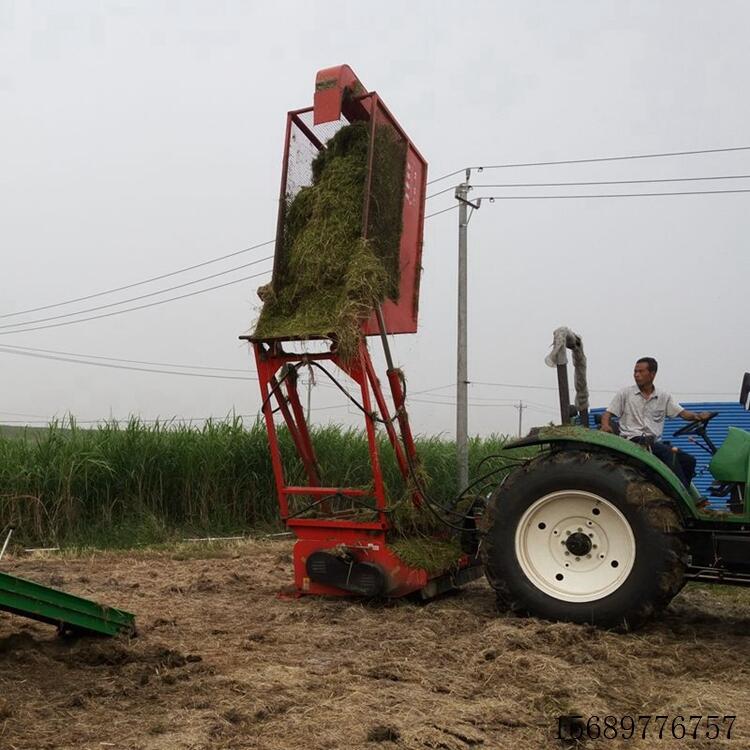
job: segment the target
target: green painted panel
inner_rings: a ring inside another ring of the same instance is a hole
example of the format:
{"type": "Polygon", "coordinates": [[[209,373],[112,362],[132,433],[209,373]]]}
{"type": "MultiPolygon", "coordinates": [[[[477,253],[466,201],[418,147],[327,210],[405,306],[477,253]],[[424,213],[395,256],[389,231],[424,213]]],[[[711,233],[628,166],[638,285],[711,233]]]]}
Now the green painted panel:
{"type": "Polygon", "coordinates": [[[723,482],[746,482],[748,478],[748,463],[750,459],[750,433],[735,427],[729,426],[727,437],[709,464],[709,469],[714,478],[723,482]]]}
{"type": "Polygon", "coordinates": [[[41,621],[56,625],[63,624],[85,631],[107,635],[135,632],[135,617],[130,613],[98,604],[94,602],[8,574],[0,573],[0,609],[41,621]]]}

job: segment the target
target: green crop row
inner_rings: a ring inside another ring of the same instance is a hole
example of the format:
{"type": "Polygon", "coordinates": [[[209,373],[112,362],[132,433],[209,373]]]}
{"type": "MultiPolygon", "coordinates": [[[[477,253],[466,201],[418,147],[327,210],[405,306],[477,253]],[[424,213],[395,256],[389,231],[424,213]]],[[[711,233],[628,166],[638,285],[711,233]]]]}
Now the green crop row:
{"type": "MultiPolygon", "coordinates": [[[[245,425],[239,420],[207,423],[202,427],[166,423],[149,425],[133,420],[126,424],[108,423],[93,429],[81,429],[74,424],[56,424],[18,436],[0,436],[0,531],[10,525],[16,526],[15,538],[26,545],[87,544],[112,547],[165,541],[179,534],[234,534],[275,527],[278,523],[278,508],[265,427],[260,423],[245,425]]],[[[365,436],[357,431],[334,426],[314,428],[312,436],[324,485],[331,486],[370,486],[372,479],[365,436]]],[[[417,446],[429,484],[430,496],[440,503],[449,502],[457,493],[455,444],[440,438],[420,438],[417,446]]],[[[390,499],[403,498],[405,490],[389,445],[383,436],[380,443],[380,454],[390,499]]],[[[505,438],[498,436],[470,441],[470,461],[472,477],[481,460],[500,452],[505,438]]],[[[296,459],[289,434],[283,429],[279,434],[287,481],[304,481],[302,467],[296,459]]],[[[502,458],[481,467],[480,474],[502,458]]]]}

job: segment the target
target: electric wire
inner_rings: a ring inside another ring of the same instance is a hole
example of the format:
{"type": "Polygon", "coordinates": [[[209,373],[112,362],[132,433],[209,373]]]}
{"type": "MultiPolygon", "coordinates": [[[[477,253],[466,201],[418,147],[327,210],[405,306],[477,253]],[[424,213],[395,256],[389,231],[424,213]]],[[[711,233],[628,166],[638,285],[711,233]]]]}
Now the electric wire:
{"type": "MultiPolygon", "coordinates": [[[[4,420],[4,424],[13,425],[17,424],[26,425],[48,425],[52,423],[60,423],[64,425],[67,419],[75,425],[80,424],[94,425],[99,424],[116,424],[134,421],[145,424],[160,424],[179,423],[184,424],[201,421],[205,422],[214,421],[226,421],[230,415],[222,417],[213,416],[201,417],[159,417],[152,419],[148,419],[132,415],[126,418],[101,418],[89,420],[83,420],[72,417],[72,415],[35,420],[4,420]]],[[[232,418],[240,419],[245,418],[256,418],[254,414],[232,414],[232,418]]]]}
{"type": "MultiPolygon", "coordinates": [[[[175,368],[189,370],[202,370],[213,372],[246,373],[245,368],[231,368],[179,363],[110,357],[49,349],[0,344],[0,352],[5,353],[32,356],[42,359],[50,359],[91,366],[102,366],[96,360],[134,365],[145,365],[155,368],[175,368]]],[[[443,385],[411,392],[409,398],[411,402],[435,404],[455,405],[455,401],[448,400],[449,396],[438,396],[447,400],[418,399],[413,396],[454,387],[454,382],[443,385]]],[[[557,391],[557,387],[483,381],[470,381],[469,385],[557,391]]],[[[708,392],[672,389],[674,394],[698,396],[733,396],[736,392],[708,392]]],[[[484,405],[513,406],[513,403],[487,403],[501,401],[514,401],[517,399],[484,399],[474,396],[469,405],[478,407],[484,405]]],[[[127,369],[164,374],[187,375],[201,376],[200,373],[183,373],[170,370],[113,366],[113,369],[127,369]]],[[[525,404],[554,412],[550,407],[536,402],[524,400],[525,404]]],[[[598,389],[590,388],[590,392],[613,393],[619,389],[598,389]]],[[[317,387],[340,388],[339,384],[316,383],[317,387]]],[[[230,379],[258,381],[253,377],[247,374],[245,377],[225,378],[230,379]]],[[[341,404],[330,407],[316,407],[312,410],[321,410],[329,408],[340,408],[341,404]]],[[[348,394],[350,400],[354,401],[352,395],[348,394]]]]}
{"type": "Polygon", "coordinates": [[[454,210],[459,207],[457,205],[453,205],[449,207],[429,214],[425,216],[425,219],[431,218],[438,215],[454,210]]]}
{"type": "MultiPolygon", "coordinates": [[[[276,240],[269,240],[234,252],[136,282],[67,300],[8,313],[0,314],[0,319],[46,310],[96,298],[167,278],[218,262],[245,253],[273,244],[276,240]]],[[[171,291],[220,276],[274,258],[268,255],[267,257],[189,282],[120,301],[57,316],[16,323],[0,325],[0,329],[23,327],[49,321],[78,315],[124,304],[171,291]]],[[[443,212],[439,211],[434,214],[426,215],[426,219],[443,212]]],[[[236,280],[238,282],[255,277],[251,276],[236,280]]],[[[179,296],[165,302],[185,298],[179,296]]],[[[213,287],[202,291],[209,291],[218,287],[213,287]]],[[[143,309],[137,306],[134,310],[143,309]]],[[[26,329],[17,332],[27,332],[26,329]]],[[[124,310],[120,312],[131,312],[124,310]]]]}
{"type": "MultiPolygon", "coordinates": [[[[554,386],[547,386],[523,384],[483,381],[469,381],[469,385],[476,385],[494,387],[505,387],[523,389],[558,391],[558,387],[554,386]]],[[[677,389],[670,389],[673,393],[683,395],[720,396],[732,396],[736,394],[736,391],[726,392],[705,392],[677,389]]],[[[616,393],[620,388],[606,388],[604,389],[590,388],[588,390],[595,393],[616,393]]]]}
{"type": "Polygon", "coordinates": [[[153,297],[190,286],[253,266],[273,258],[273,256],[267,256],[257,260],[187,282],[115,302],[105,304],[68,313],[15,323],[8,323],[0,325],[0,329],[4,329],[30,325],[71,317],[110,308],[153,297]]]}
{"type": "Polygon", "coordinates": [[[592,186],[610,185],[647,184],[681,182],[750,179],[750,175],[724,175],[722,176],[705,176],[670,178],[639,179],[621,180],[575,181],[553,182],[518,183],[478,184],[472,185],[473,188],[489,188],[542,187],[592,186]]]}
{"type": "Polygon", "coordinates": [[[274,239],[261,243],[186,267],[125,285],[67,300],[42,306],[9,313],[1,314],[0,319],[48,309],[91,299],[131,288],[167,278],[199,268],[276,243],[274,239]]]}
{"type": "Polygon", "coordinates": [[[139,367],[131,365],[119,364],[108,362],[102,362],[86,361],[63,356],[57,356],[26,351],[19,351],[0,345],[0,353],[55,361],[114,369],[174,375],[186,377],[197,377],[211,379],[246,381],[257,381],[258,379],[252,376],[222,375],[203,372],[185,372],[161,369],[150,367],[139,367]]]}
{"type": "Polygon", "coordinates": [[[187,298],[225,287],[265,275],[272,271],[268,269],[259,273],[243,277],[216,285],[166,299],[133,307],[78,319],[13,330],[6,330],[0,331],[0,335],[10,335],[71,325],[109,317],[152,307],[187,298]]]}
{"type": "Polygon", "coordinates": [[[111,357],[48,349],[2,344],[2,349],[8,349],[82,358],[88,360],[102,360],[116,362],[121,362],[131,364],[137,364],[195,370],[201,370],[246,373],[248,368],[233,368],[166,362],[130,359],[115,357],[111,357]]]}
{"type": "MultiPolygon", "coordinates": [[[[613,185],[644,184],[660,183],[683,182],[750,179],[750,175],[712,175],[710,176],[680,177],[664,178],[616,180],[576,181],[519,183],[475,184],[468,186],[472,189],[481,188],[513,188],[546,187],[590,186],[613,185]]],[[[426,196],[426,200],[436,197],[455,190],[455,185],[426,196]]]]}
{"type": "MultiPolygon", "coordinates": [[[[34,331],[56,326],[36,326],[36,324],[72,317],[109,308],[152,297],[199,283],[272,259],[272,255],[188,282],[123,300],[56,316],[50,316],[34,320],[0,325],[0,329],[15,329],[11,330],[0,330],[0,334],[34,331]]],[[[486,200],[492,203],[499,200],[541,200],[566,199],[658,197],[749,193],[750,189],[722,189],[716,190],[644,192],[640,193],[584,194],[552,195],[503,195],[479,196],[474,200],[486,200]]],[[[545,186],[549,187],[651,183],[697,180],[746,179],[749,175],[729,175],[686,178],[673,178],[612,181],[593,181],[546,183],[515,183],[491,185],[480,185],[475,187],[526,187],[545,186]]],[[[268,241],[243,250],[135,283],[66,301],[1,315],[0,319],[61,306],[115,292],[171,276],[273,243],[268,241]]],[[[194,292],[198,294],[257,277],[251,276],[194,292]]],[[[425,215],[425,220],[454,210],[459,206],[454,205],[425,215]]],[[[117,311],[111,314],[120,314],[142,309],[153,305],[145,305],[117,311]]],[[[108,315],[75,319],[67,324],[94,320],[108,315]]],[[[160,304],[183,299],[190,295],[182,295],[156,303],[160,304]]],[[[623,158],[647,158],[647,156],[635,157],[610,157],[605,160],[623,158]]],[[[454,188],[450,188],[427,197],[434,197],[454,188]]],[[[582,160],[571,160],[563,163],[577,163],[582,160]]],[[[482,168],[498,168],[503,165],[482,168]]]]}
{"type": "Polygon", "coordinates": [[[605,162],[660,158],[744,151],[750,150],[750,146],[733,147],[667,152],[590,158],[558,160],[500,164],[494,165],[480,165],[459,169],[430,180],[427,184],[432,184],[465,172],[469,169],[479,171],[498,169],[544,166],[551,166],[577,164],[605,162]]]}
{"type": "Polygon", "coordinates": [[[499,200],[537,200],[560,199],[581,199],[614,198],[655,197],[732,194],[745,193],[750,193],[750,188],[745,189],[732,189],[685,191],[674,191],[630,193],[591,194],[545,195],[498,195],[473,197],[472,201],[486,200],[492,203],[499,200]]]}

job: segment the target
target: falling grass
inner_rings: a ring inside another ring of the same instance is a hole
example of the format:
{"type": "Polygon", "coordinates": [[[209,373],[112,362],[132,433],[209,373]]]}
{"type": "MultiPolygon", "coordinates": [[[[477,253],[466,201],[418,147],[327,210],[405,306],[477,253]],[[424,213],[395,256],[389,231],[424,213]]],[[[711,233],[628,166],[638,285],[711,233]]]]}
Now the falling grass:
{"type": "Polygon", "coordinates": [[[438,573],[448,570],[456,565],[463,552],[457,539],[440,539],[427,537],[413,536],[400,538],[393,541],[390,546],[394,553],[409,566],[417,568],[424,568],[429,573],[438,573]]]}
{"type": "MultiPolygon", "coordinates": [[[[133,419],[128,424],[108,423],[94,429],[82,429],[74,424],[54,424],[23,437],[0,437],[0,530],[15,525],[14,541],[25,546],[71,545],[121,547],[172,541],[185,536],[234,535],[279,527],[278,508],[265,426],[259,423],[245,425],[237,419],[225,422],[209,422],[203,427],[166,424],[147,425],[133,419]]],[[[361,432],[334,426],[315,428],[312,434],[322,479],[334,487],[372,487],[372,479],[366,438],[361,432]]],[[[457,495],[455,444],[439,438],[419,438],[417,448],[429,480],[430,497],[446,505],[457,495]]],[[[388,496],[394,507],[409,508],[408,492],[386,439],[381,436],[379,452],[388,496]]],[[[304,475],[287,431],[278,431],[287,482],[304,482],[304,475]]],[[[502,450],[504,438],[498,436],[470,441],[470,466],[473,474],[481,460],[502,450]]]]}
{"type": "Polygon", "coordinates": [[[313,336],[329,336],[337,340],[340,353],[348,359],[356,350],[361,324],[386,297],[397,299],[399,288],[399,265],[405,150],[393,131],[383,126],[376,128],[374,157],[366,228],[364,213],[370,137],[369,124],[356,122],[341,129],[312,162],[312,184],[301,189],[286,205],[282,239],[278,247],[273,282],[258,291],[265,303],[253,334],[260,338],[303,338],[313,336]]]}

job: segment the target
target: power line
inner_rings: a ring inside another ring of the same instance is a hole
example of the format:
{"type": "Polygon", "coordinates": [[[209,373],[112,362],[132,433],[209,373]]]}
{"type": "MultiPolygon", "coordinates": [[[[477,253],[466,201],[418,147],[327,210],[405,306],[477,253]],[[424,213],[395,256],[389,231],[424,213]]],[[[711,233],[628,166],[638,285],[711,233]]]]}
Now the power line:
{"type": "MultiPolygon", "coordinates": [[[[708,176],[665,178],[623,180],[591,181],[538,182],[530,183],[475,184],[468,186],[472,189],[479,188],[514,188],[545,187],[592,186],[660,183],[705,181],[750,179],[750,175],[714,175],[708,176]]],[[[454,185],[426,196],[427,200],[455,190],[454,185]]]]}
{"type": "MultiPolygon", "coordinates": [[[[445,401],[411,398],[407,398],[407,403],[433,404],[436,405],[457,406],[455,401],[445,401]]],[[[481,403],[469,402],[469,406],[498,407],[513,407],[514,403],[481,403]]]]}
{"type": "Polygon", "coordinates": [[[547,182],[525,183],[485,184],[473,185],[474,188],[499,188],[530,187],[549,187],[582,186],[614,185],[681,182],[750,179],[750,175],[725,175],[723,176],[706,176],[671,178],[638,179],[626,180],[590,181],[547,182]]]}
{"type": "Polygon", "coordinates": [[[24,351],[65,356],[96,360],[100,360],[132,364],[136,364],[196,370],[201,370],[246,373],[248,368],[236,368],[216,367],[201,365],[185,364],[166,362],[159,362],[94,355],[63,351],[12,345],[0,345],[5,349],[11,349],[15,351],[24,351]]]}
{"type": "Polygon", "coordinates": [[[153,424],[160,423],[165,424],[174,423],[183,424],[201,421],[218,421],[225,422],[231,418],[248,419],[255,419],[257,414],[232,414],[228,414],[222,417],[213,416],[201,417],[160,417],[148,419],[133,415],[126,418],[103,418],[88,420],[82,420],[68,415],[61,417],[40,418],[39,420],[3,420],[0,426],[17,424],[26,425],[48,425],[53,422],[60,422],[64,428],[67,419],[69,425],[71,418],[74,425],[85,424],[89,425],[100,424],[106,425],[114,423],[118,424],[127,423],[133,420],[145,424],[153,424]]]}
{"type": "Polygon", "coordinates": [[[270,272],[270,269],[259,273],[251,275],[203,289],[174,297],[134,307],[79,319],[10,331],[0,331],[0,335],[9,335],[70,325],[113,316],[148,308],[201,294],[262,276],[270,272]]]}
{"type": "Polygon", "coordinates": [[[204,281],[219,277],[257,264],[272,259],[274,256],[266,256],[266,257],[188,282],[112,303],[97,306],[60,315],[56,315],[38,319],[16,323],[11,323],[0,325],[0,329],[10,328],[35,324],[52,320],[56,320],[114,307],[143,299],[149,298],[172,291],[194,285],[204,281]]]}
{"type": "Polygon", "coordinates": [[[448,388],[455,388],[456,384],[453,382],[443,385],[429,388],[416,391],[409,391],[410,395],[415,395],[427,393],[431,393],[435,391],[444,390],[448,388]]]}
{"type": "Polygon", "coordinates": [[[97,361],[89,361],[67,357],[17,350],[0,346],[0,353],[71,363],[115,369],[192,377],[197,377],[213,379],[248,381],[257,381],[257,378],[250,376],[239,376],[223,375],[200,372],[176,371],[147,367],[141,367],[97,361]]]}
{"type": "Polygon", "coordinates": [[[750,193],[750,189],[729,189],[727,190],[683,191],[665,192],[637,193],[603,194],[582,194],[560,195],[521,195],[511,196],[507,195],[493,196],[484,196],[474,197],[473,200],[487,200],[492,203],[498,200],[529,200],[552,199],[578,199],[601,198],[621,198],[644,197],[675,196],[698,195],[730,194],[735,193],[750,193]]]}
{"type": "MultiPolygon", "coordinates": [[[[502,403],[492,400],[489,403],[485,400],[472,399],[469,403],[470,406],[477,407],[509,407],[518,408],[516,399],[509,399],[507,403],[502,403]]],[[[417,399],[409,397],[406,404],[412,403],[456,406],[456,400],[444,400],[444,401],[424,399],[417,399]]],[[[551,413],[556,413],[551,407],[533,402],[524,401],[524,408],[532,408],[533,410],[551,413]]]]}
{"type": "Polygon", "coordinates": [[[0,411],[0,414],[6,415],[32,417],[40,419],[45,419],[42,415],[27,413],[20,413],[9,411],[0,411]]]}
{"type": "MultiPolygon", "coordinates": [[[[547,386],[523,384],[481,381],[470,381],[471,385],[487,386],[494,387],[503,387],[524,389],[545,390],[557,391],[559,389],[555,386],[547,386]]],[[[702,396],[731,396],[736,395],[736,391],[728,392],[702,392],[687,390],[681,390],[673,389],[672,393],[681,395],[702,396]]],[[[590,388],[588,390],[595,393],[616,393],[620,388],[606,388],[604,389],[590,388]]],[[[534,403],[528,401],[525,403],[534,403]]]]}
{"type": "Polygon", "coordinates": [[[484,170],[513,168],[520,167],[549,166],[604,162],[659,158],[717,153],[744,151],[750,150],[750,146],[735,147],[654,153],[617,156],[576,159],[501,164],[495,165],[486,165],[467,167],[450,172],[427,182],[428,185],[462,173],[469,169],[475,170],[480,172],[484,170]]]}
{"type": "Polygon", "coordinates": [[[273,244],[276,240],[269,240],[250,247],[185,267],[163,274],[118,287],[60,302],[0,315],[0,319],[48,309],[91,299],[149,283],[202,267],[273,244]]]}
{"type": "MultiPolygon", "coordinates": [[[[426,196],[425,201],[430,199],[455,190],[455,186],[452,186],[439,191],[426,196]]],[[[491,186],[486,186],[489,187],[491,186]]]]}
{"type": "MultiPolygon", "coordinates": [[[[99,362],[86,360],[100,360],[108,362],[143,365],[161,368],[176,368],[190,370],[202,370],[216,372],[244,373],[248,371],[241,368],[233,368],[121,358],[13,345],[0,345],[0,351],[6,353],[33,356],[44,359],[54,359],[79,364],[98,366],[99,362]]],[[[470,381],[469,385],[553,391],[557,391],[557,386],[548,386],[482,381],[470,381]]],[[[427,394],[455,387],[455,382],[410,392],[408,400],[427,403],[425,399],[412,399],[414,395],[427,394]]],[[[687,390],[674,390],[675,394],[697,396],[733,396],[735,392],[703,392],[687,390]]],[[[198,373],[184,373],[158,369],[130,368],[121,368],[166,374],[202,376],[198,373]]],[[[479,397],[473,397],[474,402],[493,401],[516,401],[516,399],[486,399],[479,397]]],[[[616,388],[602,389],[590,388],[590,392],[609,393],[617,392],[616,388]]],[[[547,409],[547,405],[525,399],[525,403],[547,409]]],[[[315,386],[332,388],[336,386],[321,381],[315,386]]],[[[251,376],[224,379],[258,380],[251,376]]],[[[435,401],[431,403],[450,403],[450,401],[435,401]]],[[[436,398],[451,398],[438,394],[436,398]]],[[[0,412],[8,414],[13,412],[0,412]]]]}
{"type": "MultiPolygon", "coordinates": [[[[59,302],[27,309],[10,313],[0,314],[1,319],[54,308],[99,297],[139,286],[192,270],[272,244],[276,241],[270,240],[241,250],[173,271],[126,285],[59,302]]],[[[117,302],[86,309],[62,315],[0,326],[2,328],[33,325],[37,323],[60,319],[115,306],[154,296],[181,288],[245,268],[273,257],[267,257],[189,282],[117,302]]],[[[26,328],[16,331],[5,331],[4,333],[26,332],[56,326],[42,326],[37,328],[26,328]]],[[[126,310],[118,311],[111,314],[117,314],[141,309],[152,305],[145,305],[126,310]]],[[[69,322],[72,324],[107,316],[94,316],[69,322]]],[[[181,295],[162,302],[178,300],[193,295],[181,295]]],[[[226,286],[225,284],[198,291],[195,294],[226,286]]],[[[236,283],[257,277],[249,276],[230,283],[236,283]]],[[[440,211],[425,217],[425,219],[443,212],[440,211]]]]}
{"type": "MultiPolygon", "coordinates": [[[[472,396],[473,400],[479,402],[487,402],[498,403],[502,402],[513,403],[517,403],[518,399],[516,398],[489,398],[472,396]]],[[[432,394],[431,398],[437,398],[447,400],[453,399],[455,404],[455,400],[450,394],[432,394]]]]}
{"type": "Polygon", "coordinates": [[[454,210],[459,207],[457,206],[459,205],[454,205],[444,209],[440,210],[425,216],[425,219],[427,219],[440,214],[450,211],[454,210]]]}

